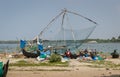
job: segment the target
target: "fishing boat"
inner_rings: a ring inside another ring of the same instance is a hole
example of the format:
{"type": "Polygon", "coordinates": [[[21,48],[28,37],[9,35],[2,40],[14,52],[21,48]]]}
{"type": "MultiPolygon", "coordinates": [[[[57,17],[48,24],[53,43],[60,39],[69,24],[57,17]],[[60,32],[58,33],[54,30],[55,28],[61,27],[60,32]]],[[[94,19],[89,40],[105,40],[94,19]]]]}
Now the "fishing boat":
{"type": "Polygon", "coordinates": [[[39,56],[40,55],[40,51],[38,50],[37,49],[35,54],[35,52],[29,52],[26,50],[25,49],[26,45],[26,41],[24,40],[20,40],[20,47],[22,52],[25,57],[30,58],[35,58],[39,56]]]}
{"type": "Polygon", "coordinates": [[[6,77],[7,75],[9,64],[9,59],[3,66],[3,68],[1,64],[0,68],[0,77],[6,77]]]}
{"type": "Polygon", "coordinates": [[[37,51],[37,53],[28,52],[24,49],[20,50],[22,51],[23,55],[27,57],[28,58],[36,58],[40,55],[40,51],[37,51]]]}
{"type": "Polygon", "coordinates": [[[119,58],[119,52],[118,54],[117,50],[113,50],[115,51],[111,53],[113,59],[114,58],[119,58]]]}

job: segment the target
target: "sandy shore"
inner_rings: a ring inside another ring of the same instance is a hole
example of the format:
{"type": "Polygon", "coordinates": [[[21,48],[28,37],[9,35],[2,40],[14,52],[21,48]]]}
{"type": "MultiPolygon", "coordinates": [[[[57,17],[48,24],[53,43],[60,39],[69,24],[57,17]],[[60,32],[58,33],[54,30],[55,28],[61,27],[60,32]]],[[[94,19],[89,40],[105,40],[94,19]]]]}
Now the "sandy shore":
{"type": "MultiPolygon", "coordinates": [[[[7,74],[7,77],[120,77],[120,69],[116,70],[109,68],[111,69],[101,68],[90,67],[87,65],[92,65],[89,63],[80,62],[76,59],[71,59],[69,63],[69,66],[67,67],[63,67],[43,66],[25,67],[9,66],[9,70],[7,74]]],[[[118,59],[107,59],[107,61],[111,61],[116,64],[120,64],[120,58],[118,59]]],[[[13,62],[18,61],[23,59],[25,58],[14,59],[16,58],[10,58],[9,61],[10,59],[10,63],[15,63],[13,62]]],[[[3,58],[1,59],[0,60],[1,61],[6,62],[8,58],[3,58]]],[[[33,61],[36,59],[26,59],[25,60],[33,61]]]]}
{"type": "MultiPolygon", "coordinates": [[[[88,67],[84,65],[90,65],[86,63],[81,63],[75,60],[71,60],[70,65],[69,67],[47,67],[43,66],[39,67],[14,67],[13,66],[14,70],[9,70],[8,75],[7,73],[7,77],[120,77],[120,70],[115,70],[111,69],[107,70],[106,68],[98,68],[88,67]],[[52,70],[54,69],[63,69],[68,71],[50,71],[52,70]],[[40,69],[44,69],[44,71],[36,71],[37,68],[37,70],[40,69]],[[48,70],[49,70],[49,71],[45,71],[48,70]]],[[[120,60],[117,59],[117,62],[120,61],[120,60]]],[[[115,59],[114,61],[116,61],[115,59]]]]}
{"type": "Polygon", "coordinates": [[[106,77],[104,76],[109,77],[114,77],[112,76],[116,77],[120,77],[120,71],[116,70],[108,70],[101,68],[97,69],[99,68],[92,68],[84,67],[80,67],[79,69],[72,71],[12,71],[12,70],[8,72],[7,77],[106,77]]]}

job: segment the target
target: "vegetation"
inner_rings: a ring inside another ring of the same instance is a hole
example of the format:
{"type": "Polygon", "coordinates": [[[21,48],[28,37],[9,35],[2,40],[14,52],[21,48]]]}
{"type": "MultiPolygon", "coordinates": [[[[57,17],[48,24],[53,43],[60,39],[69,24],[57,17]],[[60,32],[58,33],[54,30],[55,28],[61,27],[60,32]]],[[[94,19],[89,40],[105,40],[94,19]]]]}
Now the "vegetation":
{"type": "Polygon", "coordinates": [[[91,67],[95,67],[100,68],[105,67],[107,69],[111,68],[120,70],[120,64],[115,64],[110,61],[100,60],[102,61],[97,60],[99,61],[91,61],[90,63],[94,64],[92,65],[88,65],[91,67]]]}
{"type": "Polygon", "coordinates": [[[24,60],[21,60],[15,63],[10,63],[10,66],[20,66],[18,67],[27,66],[54,66],[67,67],[68,66],[68,62],[52,62],[54,63],[46,62],[34,63],[29,62],[24,60]]]}
{"type": "Polygon", "coordinates": [[[11,40],[5,41],[1,40],[0,43],[1,44],[18,44],[20,42],[18,41],[11,40]]]}
{"type": "Polygon", "coordinates": [[[120,36],[116,37],[118,38],[113,37],[110,39],[88,39],[84,42],[92,41],[95,41],[99,43],[120,43],[120,36]]]}
{"type": "MultiPolygon", "coordinates": [[[[82,42],[86,42],[87,43],[89,41],[95,41],[99,43],[116,43],[120,42],[120,36],[116,37],[118,38],[113,37],[110,39],[88,39],[84,41],[85,40],[76,40],[82,42]]],[[[1,40],[0,43],[1,44],[19,44],[19,41],[10,40],[6,41],[1,40]]],[[[46,40],[43,42],[51,42],[47,40],[46,40]]],[[[71,42],[73,41],[74,43],[74,40],[67,40],[71,42]]],[[[52,43],[57,41],[51,41],[52,43]]],[[[32,40],[27,40],[30,41],[32,40]]],[[[60,40],[59,42],[61,42],[60,40]]]]}
{"type": "Polygon", "coordinates": [[[52,54],[50,58],[50,62],[52,63],[57,62],[61,62],[61,56],[57,54],[52,54]]]}
{"type": "Polygon", "coordinates": [[[21,66],[19,67],[24,66],[62,66],[63,67],[68,66],[68,62],[61,62],[61,56],[57,54],[52,54],[49,59],[49,61],[46,60],[45,62],[35,63],[32,62],[32,63],[28,61],[22,60],[19,61],[15,63],[11,63],[10,66],[21,66]]]}

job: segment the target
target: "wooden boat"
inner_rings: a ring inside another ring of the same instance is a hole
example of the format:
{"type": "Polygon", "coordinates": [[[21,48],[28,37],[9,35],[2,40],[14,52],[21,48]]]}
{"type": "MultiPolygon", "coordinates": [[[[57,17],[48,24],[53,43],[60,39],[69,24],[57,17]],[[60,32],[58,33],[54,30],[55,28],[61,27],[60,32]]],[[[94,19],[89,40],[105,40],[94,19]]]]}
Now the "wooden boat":
{"type": "Polygon", "coordinates": [[[9,63],[9,59],[6,63],[5,65],[4,63],[3,69],[3,73],[2,77],[6,77],[8,71],[9,63]]]}
{"type": "Polygon", "coordinates": [[[22,51],[23,55],[27,57],[28,58],[37,58],[40,54],[40,53],[37,49],[37,53],[28,52],[24,49],[22,49],[22,51]]]}
{"type": "Polygon", "coordinates": [[[115,49],[113,53],[111,53],[113,59],[114,58],[119,58],[119,55],[115,49]]]}
{"type": "Polygon", "coordinates": [[[119,58],[119,54],[112,53],[111,56],[112,54],[112,58],[119,58]]]}
{"type": "Polygon", "coordinates": [[[117,54],[113,55],[112,54],[112,58],[119,58],[119,55],[117,54]]]}

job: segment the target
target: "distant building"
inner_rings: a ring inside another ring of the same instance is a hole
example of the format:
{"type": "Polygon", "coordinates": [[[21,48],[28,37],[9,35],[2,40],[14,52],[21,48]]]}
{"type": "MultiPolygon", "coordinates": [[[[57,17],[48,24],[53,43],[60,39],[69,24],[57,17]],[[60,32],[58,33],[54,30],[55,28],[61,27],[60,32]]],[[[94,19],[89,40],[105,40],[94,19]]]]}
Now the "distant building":
{"type": "Polygon", "coordinates": [[[89,41],[86,43],[97,43],[97,41],[89,41]]]}

